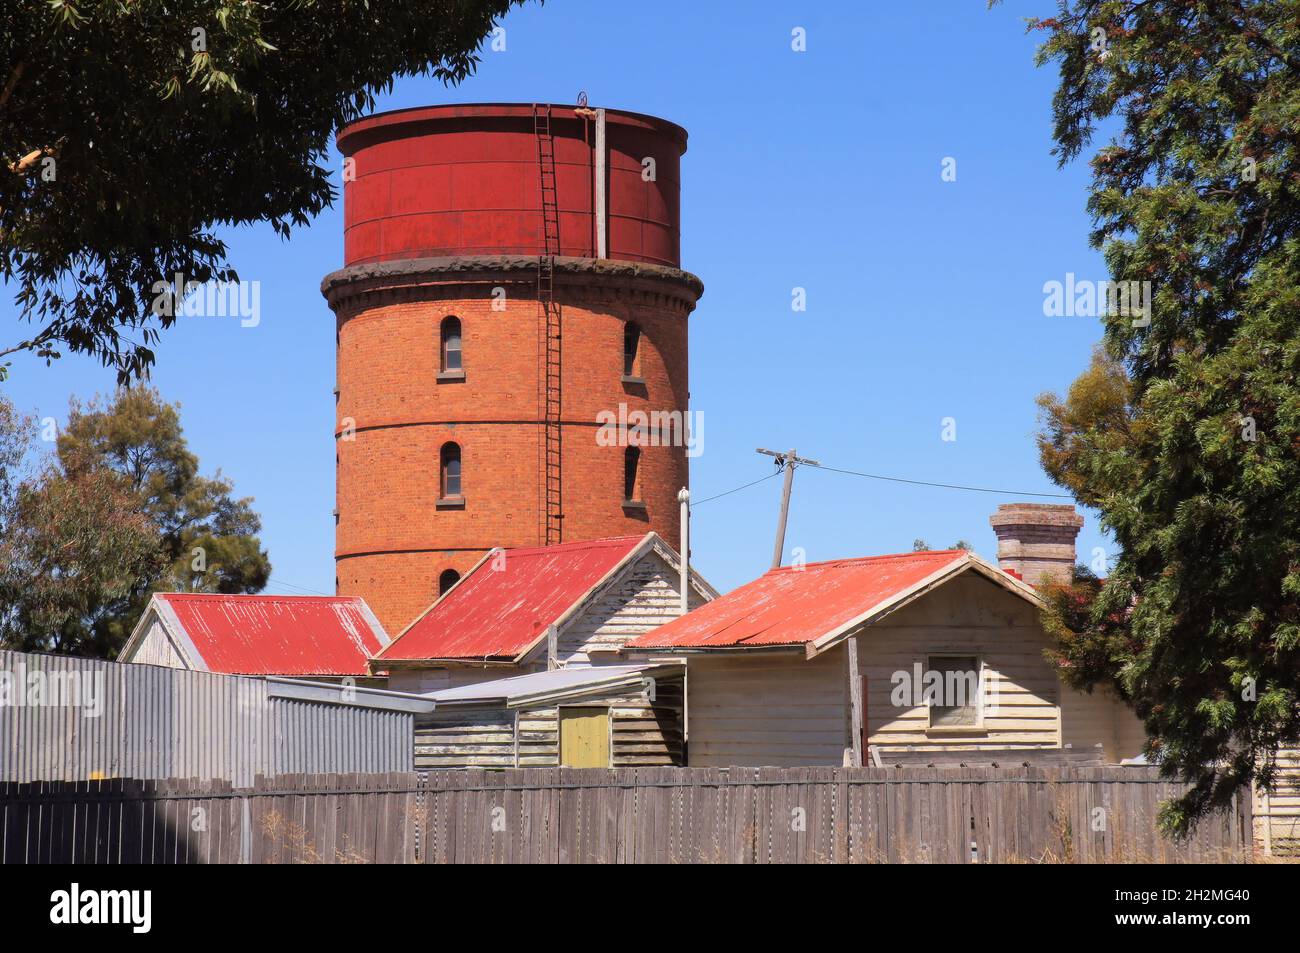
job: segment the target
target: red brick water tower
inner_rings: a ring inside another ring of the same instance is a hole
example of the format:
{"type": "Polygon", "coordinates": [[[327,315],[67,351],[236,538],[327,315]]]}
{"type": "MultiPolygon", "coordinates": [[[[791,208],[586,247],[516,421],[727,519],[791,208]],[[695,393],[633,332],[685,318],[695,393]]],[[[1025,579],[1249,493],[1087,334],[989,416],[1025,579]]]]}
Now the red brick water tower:
{"type": "Polygon", "coordinates": [[[336,138],[344,157],[345,266],[321,282],[337,325],[337,460],[336,567],[338,594],[364,596],[389,632],[397,632],[493,547],[526,547],[655,531],[678,546],[678,489],[688,484],[688,453],[673,425],[688,418],[687,319],[703,289],[698,278],[680,269],[680,158],[686,148],[686,131],[662,119],[622,111],[513,104],[423,107],[375,115],[348,125],[336,138]],[[611,440],[610,420],[637,422],[636,412],[661,414],[640,438],[611,440]]]}

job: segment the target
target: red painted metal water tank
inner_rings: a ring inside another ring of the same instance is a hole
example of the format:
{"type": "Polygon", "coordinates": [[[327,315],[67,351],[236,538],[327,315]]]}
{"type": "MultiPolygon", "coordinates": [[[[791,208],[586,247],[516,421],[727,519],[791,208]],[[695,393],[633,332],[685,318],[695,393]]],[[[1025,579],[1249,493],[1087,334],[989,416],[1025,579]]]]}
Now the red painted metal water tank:
{"type": "MultiPolygon", "coordinates": [[[[477,255],[537,255],[545,252],[541,228],[538,147],[532,104],[463,104],[409,109],[374,115],[348,125],[337,137],[338,148],[354,162],[345,180],[345,264],[354,265],[408,258],[477,255]]],[[[680,263],[680,158],[686,148],[686,130],[662,119],[624,111],[606,110],[607,164],[607,258],[679,267],[680,263]]],[[[560,255],[596,258],[597,169],[594,120],[577,115],[573,106],[553,106],[550,121],[554,143],[560,255]]]]}

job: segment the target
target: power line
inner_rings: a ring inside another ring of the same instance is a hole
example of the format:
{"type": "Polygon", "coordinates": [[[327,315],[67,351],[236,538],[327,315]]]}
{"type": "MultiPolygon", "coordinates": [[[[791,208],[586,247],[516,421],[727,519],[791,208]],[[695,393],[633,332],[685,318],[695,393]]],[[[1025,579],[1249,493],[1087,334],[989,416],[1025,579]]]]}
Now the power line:
{"type": "Polygon", "coordinates": [[[300,586],[275,578],[269,578],[268,582],[290,589],[297,590],[302,593],[316,595],[326,596],[331,594],[320,592],[320,591],[300,586]]]}
{"type": "MultiPolygon", "coordinates": [[[[883,481],[922,486],[1013,496],[1023,496],[1045,498],[1073,499],[1069,494],[1012,490],[933,482],[888,476],[834,467],[803,460],[803,465],[812,466],[826,471],[883,481]]],[[[692,502],[692,507],[716,500],[766,481],[784,473],[784,467],[767,476],[704,499],[692,502]]]]}
{"type": "Polygon", "coordinates": [[[782,474],[782,470],[778,469],[764,477],[710,497],[692,502],[691,506],[695,507],[714,500],[721,498],[748,488],[771,479],[782,474]]]}
{"type": "Polygon", "coordinates": [[[872,479],[914,485],[1007,495],[1072,499],[1071,494],[1037,492],[991,488],[933,482],[886,476],[810,463],[806,465],[833,472],[872,479]]]}

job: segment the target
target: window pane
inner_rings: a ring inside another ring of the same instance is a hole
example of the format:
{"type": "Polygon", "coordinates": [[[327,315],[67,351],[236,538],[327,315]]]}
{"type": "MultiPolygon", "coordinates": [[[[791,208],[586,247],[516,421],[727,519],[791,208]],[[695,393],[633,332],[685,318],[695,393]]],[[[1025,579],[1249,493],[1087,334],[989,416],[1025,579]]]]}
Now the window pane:
{"type": "Polygon", "coordinates": [[[636,324],[628,323],[625,327],[624,352],[624,376],[635,376],[636,357],[639,343],[640,331],[636,324]]]}
{"type": "Polygon", "coordinates": [[[447,318],[442,325],[442,370],[462,370],[462,359],[461,326],[459,320],[452,318],[447,318]]]}
{"type": "Polygon", "coordinates": [[[624,499],[629,500],[636,500],[637,471],[638,467],[640,450],[636,447],[628,447],[625,451],[625,474],[624,499]]]}
{"type": "Polygon", "coordinates": [[[979,660],[973,656],[931,657],[928,668],[943,677],[938,687],[938,699],[930,703],[930,725],[937,727],[972,727],[979,724],[979,660]]]}
{"type": "Polygon", "coordinates": [[[462,495],[461,486],[461,455],[459,446],[453,443],[448,443],[441,448],[441,493],[443,497],[458,497],[462,495]]]}

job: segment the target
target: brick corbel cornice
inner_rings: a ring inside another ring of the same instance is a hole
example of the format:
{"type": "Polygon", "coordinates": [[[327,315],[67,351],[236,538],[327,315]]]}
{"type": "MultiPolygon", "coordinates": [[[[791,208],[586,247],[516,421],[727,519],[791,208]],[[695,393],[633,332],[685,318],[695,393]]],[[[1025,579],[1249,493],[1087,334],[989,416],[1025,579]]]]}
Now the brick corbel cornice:
{"type": "MultiPolygon", "coordinates": [[[[537,256],[460,256],[404,259],[349,266],[326,275],[321,284],[321,292],[333,310],[368,301],[357,299],[378,299],[375,304],[397,297],[490,296],[490,288],[503,285],[524,286],[517,294],[536,297],[537,256]]],[[[702,281],[691,273],[666,266],[617,260],[557,256],[554,261],[554,288],[562,300],[619,293],[651,297],[661,306],[676,307],[689,314],[704,291],[702,281]]]]}

